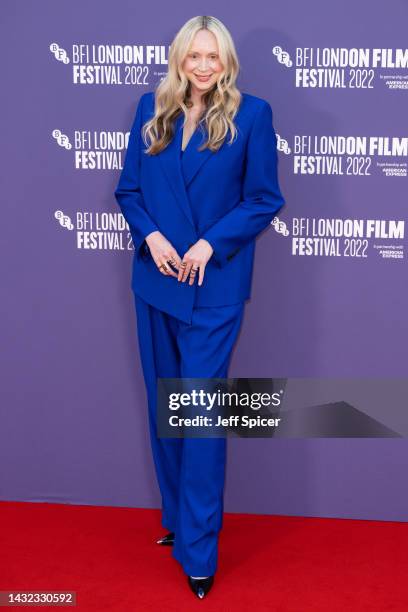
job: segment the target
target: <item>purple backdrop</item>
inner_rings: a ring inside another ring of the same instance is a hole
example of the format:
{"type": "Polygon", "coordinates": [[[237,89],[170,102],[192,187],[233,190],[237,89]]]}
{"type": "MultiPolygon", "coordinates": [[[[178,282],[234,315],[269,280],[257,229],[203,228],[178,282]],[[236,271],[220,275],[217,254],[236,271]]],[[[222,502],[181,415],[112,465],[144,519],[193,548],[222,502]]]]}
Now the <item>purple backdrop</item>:
{"type": "MultiPolygon", "coordinates": [[[[258,240],[251,301],[247,306],[243,328],[233,358],[230,375],[246,377],[292,377],[407,378],[407,297],[404,222],[406,215],[407,164],[406,111],[408,81],[406,39],[408,8],[402,1],[390,0],[384,13],[383,3],[369,1],[332,3],[316,0],[286,4],[255,0],[250,7],[223,2],[189,3],[137,3],[129,1],[72,3],[47,0],[37,3],[7,0],[2,9],[2,170],[2,347],[0,499],[159,508],[160,501],[148,441],[145,394],[137,347],[136,322],[130,285],[131,257],[126,228],[100,228],[110,212],[113,225],[121,220],[113,194],[124,156],[123,141],[140,95],[153,88],[166,71],[167,49],[176,31],[186,20],[203,11],[219,17],[232,32],[241,62],[240,89],[268,99],[274,111],[274,126],[279,137],[280,181],[287,203],[280,216],[281,228],[273,227],[258,240]],[[301,255],[297,249],[312,232],[312,219],[324,226],[319,246],[334,246],[336,255],[301,255]],[[343,232],[331,243],[327,219],[363,220],[363,233],[347,237],[343,232]],[[338,83],[310,83],[314,68],[341,47],[347,59],[340,67],[334,56],[317,76],[339,78],[338,83]],[[143,53],[131,63],[116,63],[103,55],[111,44],[119,55],[128,46],[143,53]],[[361,151],[337,152],[314,159],[332,137],[335,146],[363,144],[361,151]],[[379,234],[369,235],[367,219],[383,221],[379,234]],[[305,172],[306,163],[325,163],[319,173],[305,172]],[[309,221],[309,234],[296,235],[302,218],[309,221]],[[352,49],[366,49],[368,59],[361,53],[355,65],[352,49]],[[96,75],[104,82],[86,82],[96,75]],[[96,246],[88,241],[95,230],[96,246]]],[[[230,439],[225,509],[231,511],[406,521],[407,514],[406,469],[408,450],[407,439],[230,439]]]]}

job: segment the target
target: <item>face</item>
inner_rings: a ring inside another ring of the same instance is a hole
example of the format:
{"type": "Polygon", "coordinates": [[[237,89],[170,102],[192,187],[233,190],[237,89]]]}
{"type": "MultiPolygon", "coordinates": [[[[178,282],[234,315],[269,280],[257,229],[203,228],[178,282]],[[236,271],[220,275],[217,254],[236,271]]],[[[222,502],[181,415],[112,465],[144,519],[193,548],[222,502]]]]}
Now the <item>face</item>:
{"type": "Polygon", "coordinates": [[[191,84],[192,93],[202,94],[211,89],[215,84],[219,75],[224,69],[219,57],[217,40],[213,33],[205,29],[197,32],[193,40],[182,66],[184,72],[191,84]]]}

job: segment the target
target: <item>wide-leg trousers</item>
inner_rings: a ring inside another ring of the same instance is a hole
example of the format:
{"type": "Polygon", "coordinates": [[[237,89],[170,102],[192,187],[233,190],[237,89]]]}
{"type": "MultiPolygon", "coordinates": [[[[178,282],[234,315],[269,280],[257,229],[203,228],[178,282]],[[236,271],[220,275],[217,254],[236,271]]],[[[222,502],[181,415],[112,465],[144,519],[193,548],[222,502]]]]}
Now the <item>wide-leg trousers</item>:
{"type": "Polygon", "coordinates": [[[193,309],[192,322],[188,324],[152,306],[134,292],[136,312],[139,350],[147,394],[149,427],[153,457],[162,500],[162,526],[176,534],[172,554],[181,564],[186,574],[196,576],[213,575],[217,569],[219,532],[222,528],[227,441],[225,437],[213,438],[159,438],[157,434],[157,378],[227,378],[231,355],[242,322],[245,302],[219,307],[198,307],[193,309]]]}

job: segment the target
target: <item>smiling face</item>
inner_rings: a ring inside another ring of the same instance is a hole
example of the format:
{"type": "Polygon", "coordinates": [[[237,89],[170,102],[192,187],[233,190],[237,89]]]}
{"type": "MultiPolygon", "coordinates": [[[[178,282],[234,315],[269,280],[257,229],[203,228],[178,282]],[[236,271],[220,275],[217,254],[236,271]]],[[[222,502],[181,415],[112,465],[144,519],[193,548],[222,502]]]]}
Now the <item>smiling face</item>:
{"type": "Polygon", "coordinates": [[[201,95],[212,88],[215,84],[219,74],[223,71],[223,66],[219,57],[218,45],[217,40],[213,33],[208,30],[204,29],[197,32],[182,65],[182,68],[191,85],[193,95],[197,94],[201,95]]]}

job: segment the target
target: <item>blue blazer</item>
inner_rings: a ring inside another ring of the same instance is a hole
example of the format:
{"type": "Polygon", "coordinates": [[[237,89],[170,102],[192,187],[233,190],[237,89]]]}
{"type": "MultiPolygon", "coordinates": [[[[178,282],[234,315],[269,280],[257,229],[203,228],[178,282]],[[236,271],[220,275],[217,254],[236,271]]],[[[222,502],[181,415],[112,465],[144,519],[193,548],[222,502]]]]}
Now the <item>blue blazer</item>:
{"type": "Polygon", "coordinates": [[[158,155],[147,155],[141,133],[142,125],[154,115],[155,92],[147,92],[140,97],[130,134],[124,164],[115,193],[115,197],[128,224],[135,249],[133,263],[131,287],[144,301],[190,324],[193,307],[230,305],[250,298],[255,242],[256,236],[271,223],[273,218],[285,203],[278,184],[277,141],[272,122],[272,109],[268,102],[254,95],[242,93],[242,101],[234,120],[238,133],[233,145],[228,144],[229,134],[217,153],[206,149],[200,152],[198,148],[205,139],[205,130],[199,125],[190,139],[185,150],[181,155],[183,113],[176,119],[174,137],[168,146],[158,155]],[[145,239],[148,234],[157,229],[170,241],[181,257],[200,237],[208,240],[214,251],[206,266],[203,284],[198,287],[197,276],[193,285],[162,274],[156,266],[145,239]]]}

